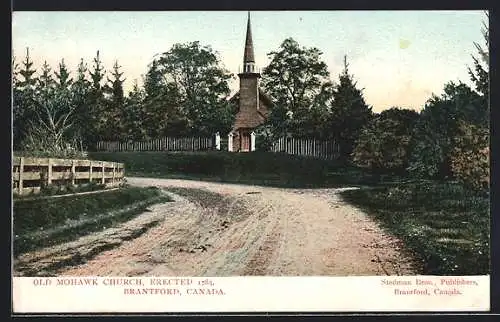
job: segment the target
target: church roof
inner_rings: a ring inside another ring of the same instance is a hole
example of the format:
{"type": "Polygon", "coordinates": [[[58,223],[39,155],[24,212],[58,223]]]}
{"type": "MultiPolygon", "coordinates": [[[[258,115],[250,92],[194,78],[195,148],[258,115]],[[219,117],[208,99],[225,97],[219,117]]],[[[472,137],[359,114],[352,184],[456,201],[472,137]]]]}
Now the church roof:
{"type": "Polygon", "coordinates": [[[250,62],[254,62],[255,64],[254,52],[252,36],[251,29],[250,13],[248,13],[247,28],[246,35],[246,39],[244,53],[244,63],[250,62]]]}
{"type": "MultiPolygon", "coordinates": [[[[271,107],[273,106],[273,102],[271,97],[260,88],[259,89],[259,98],[263,100],[269,107],[271,107]]],[[[234,95],[229,98],[229,101],[232,102],[236,103],[239,98],[239,91],[237,91],[234,95]]]]}

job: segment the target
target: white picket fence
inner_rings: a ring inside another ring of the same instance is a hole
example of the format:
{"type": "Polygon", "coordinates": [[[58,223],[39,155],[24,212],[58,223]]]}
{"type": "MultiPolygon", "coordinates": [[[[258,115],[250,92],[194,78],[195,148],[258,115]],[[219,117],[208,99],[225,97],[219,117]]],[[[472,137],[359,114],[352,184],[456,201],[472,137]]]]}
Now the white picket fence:
{"type": "Polygon", "coordinates": [[[296,155],[307,156],[326,159],[334,159],[338,158],[339,154],[339,145],[333,140],[327,141],[323,141],[314,139],[292,138],[285,138],[283,137],[276,141],[271,148],[271,152],[283,152],[289,154],[296,155]]]}
{"type": "Polygon", "coordinates": [[[214,142],[214,138],[210,137],[165,137],[161,138],[145,141],[117,142],[103,141],[97,143],[97,150],[100,151],[114,152],[119,151],[197,151],[210,150],[215,148],[214,142]]]}

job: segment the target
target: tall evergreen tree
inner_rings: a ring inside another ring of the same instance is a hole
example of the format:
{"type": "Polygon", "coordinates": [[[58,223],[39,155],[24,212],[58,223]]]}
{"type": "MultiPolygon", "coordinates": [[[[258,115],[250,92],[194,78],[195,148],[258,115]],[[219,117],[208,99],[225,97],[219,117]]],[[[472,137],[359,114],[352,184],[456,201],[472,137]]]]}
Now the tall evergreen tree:
{"type": "Polygon", "coordinates": [[[110,96],[112,101],[117,104],[123,104],[125,97],[124,95],[123,84],[126,79],[121,79],[123,72],[120,71],[121,66],[118,65],[118,61],[116,60],[113,66],[113,70],[111,73],[112,78],[107,77],[108,87],[108,91],[111,95],[110,96]]]}
{"type": "Polygon", "coordinates": [[[20,82],[20,85],[22,89],[26,91],[29,90],[34,90],[36,85],[36,77],[33,76],[37,70],[33,68],[33,62],[30,57],[29,54],[29,48],[26,49],[26,54],[25,58],[22,63],[22,67],[20,71],[19,70],[19,74],[22,78],[20,82]]]}
{"type": "Polygon", "coordinates": [[[94,130],[93,124],[90,122],[92,113],[89,96],[91,85],[90,81],[87,78],[88,69],[82,57],[79,64],[78,64],[76,77],[74,81],[71,85],[72,101],[75,108],[75,115],[74,119],[75,125],[73,128],[73,135],[79,142],[80,148],[84,147],[86,148],[91,141],[94,130]]]}
{"type": "Polygon", "coordinates": [[[13,143],[14,149],[20,149],[27,133],[29,120],[35,118],[36,105],[34,99],[37,80],[35,76],[36,70],[33,66],[33,62],[29,53],[29,47],[26,50],[26,56],[22,62],[14,84],[13,97],[13,143]]]}
{"type": "Polygon", "coordinates": [[[67,68],[66,63],[65,65],[64,59],[62,59],[58,66],[58,70],[54,72],[56,84],[56,87],[60,90],[64,91],[69,90],[73,82],[73,80],[70,76],[70,72],[67,68]]]}
{"type": "MultiPolygon", "coordinates": [[[[54,81],[55,85],[54,98],[57,102],[61,111],[66,112],[72,111],[70,116],[72,125],[74,125],[76,120],[75,119],[76,117],[74,113],[75,106],[73,98],[73,94],[71,90],[71,86],[74,80],[70,76],[70,72],[67,67],[63,58],[58,65],[58,70],[54,71],[55,78],[54,81]]],[[[69,137],[68,133],[68,138],[72,140],[74,137],[69,137]]],[[[71,135],[73,135],[73,131],[71,131],[71,135]]]]}
{"type": "Polygon", "coordinates": [[[135,79],[133,87],[125,101],[123,113],[124,133],[124,139],[128,140],[137,141],[144,140],[146,137],[146,133],[145,129],[143,125],[144,115],[144,104],[143,106],[145,95],[144,90],[140,88],[138,84],[137,79],[135,79]]]}
{"type": "MultiPolygon", "coordinates": [[[[76,107],[71,89],[71,87],[73,80],[70,76],[70,72],[67,67],[63,58],[58,65],[58,69],[54,73],[55,77],[54,81],[55,85],[54,98],[57,102],[58,106],[62,113],[70,113],[67,118],[70,118],[71,126],[72,127],[75,125],[76,121],[75,109],[76,107]]],[[[67,138],[73,144],[75,139],[73,129],[68,129],[67,138]]]]}
{"type": "Polygon", "coordinates": [[[40,103],[46,102],[51,99],[51,97],[54,93],[55,85],[55,81],[52,75],[52,71],[50,67],[45,60],[41,68],[41,73],[37,80],[39,85],[36,88],[36,100],[40,103]]]}
{"type": "Polygon", "coordinates": [[[330,135],[339,143],[340,157],[344,160],[349,160],[357,139],[358,139],[364,126],[366,126],[373,117],[372,108],[366,104],[362,93],[362,89],[357,89],[357,84],[349,73],[347,59],[346,55],[344,58],[344,68],[339,77],[339,81],[334,88],[333,99],[331,106],[330,135]]]}
{"type": "Polygon", "coordinates": [[[12,87],[12,107],[13,119],[12,140],[14,149],[19,149],[19,140],[21,136],[20,130],[20,126],[19,122],[22,112],[20,104],[22,99],[22,91],[20,85],[20,80],[19,78],[20,74],[19,65],[16,61],[15,56],[13,56],[12,63],[12,77],[11,81],[12,87]]]}
{"type": "MultiPolygon", "coordinates": [[[[488,105],[489,95],[489,29],[486,23],[483,22],[482,34],[483,34],[485,49],[478,43],[474,42],[474,46],[475,46],[478,52],[479,57],[472,55],[473,63],[474,66],[472,70],[469,66],[468,71],[472,81],[474,83],[476,91],[481,95],[483,104],[488,105]]],[[[490,14],[486,13],[486,19],[489,19],[489,15],[490,14]]]]}
{"type": "Polygon", "coordinates": [[[103,81],[106,73],[102,64],[99,51],[97,53],[93,60],[93,64],[92,68],[89,72],[90,76],[90,89],[88,99],[89,113],[87,121],[89,122],[93,132],[88,133],[89,137],[89,144],[94,145],[98,141],[104,139],[103,135],[106,131],[106,103],[104,94],[103,81]]]}
{"type": "Polygon", "coordinates": [[[94,64],[93,65],[93,70],[89,71],[90,76],[91,78],[91,82],[93,90],[102,92],[103,90],[103,86],[102,82],[104,78],[105,74],[105,70],[103,66],[100,57],[99,49],[93,59],[94,64]]]}
{"type": "Polygon", "coordinates": [[[107,77],[107,83],[104,89],[107,96],[107,106],[104,115],[106,124],[105,131],[102,133],[107,140],[120,141],[124,135],[123,112],[125,100],[123,85],[125,79],[121,78],[123,74],[120,70],[121,67],[116,60],[111,73],[111,78],[107,77]]]}
{"type": "Polygon", "coordinates": [[[18,85],[19,83],[19,71],[20,73],[19,65],[16,61],[16,58],[13,54],[11,67],[12,71],[12,79],[11,79],[13,87],[18,85]]]}

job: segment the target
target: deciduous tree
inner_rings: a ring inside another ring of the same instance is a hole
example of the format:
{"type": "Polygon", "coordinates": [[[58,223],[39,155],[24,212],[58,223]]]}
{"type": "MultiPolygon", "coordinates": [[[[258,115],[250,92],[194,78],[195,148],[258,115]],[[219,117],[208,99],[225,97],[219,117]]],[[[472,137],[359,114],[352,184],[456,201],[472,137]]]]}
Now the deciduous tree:
{"type": "Polygon", "coordinates": [[[208,46],[201,46],[198,41],[184,44],[175,44],[169,51],[162,54],[157,61],[158,72],[160,71],[167,89],[177,94],[180,110],[188,122],[188,132],[199,135],[211,135],[225,127],[230,126],[231,120],[230,110],[226,101],[229,91],[228,81],[231,77],[230,73],[222,67],[218,54],[208,46]]]}
{"type": "Polygon", "coordinates": [[[364,127],[353,151],[353,161],[358,165],[369,169],[376,172],[385,171],[404,172],[408,166],[409,160],[409,145],[413,128],[417,121],[419,116],[418,112],[412,110],[393,107],[375,115],[368,125],[364,127]]]}
{"type": "Polygon", "coordinates": [[[280,125],[286,122],[286,111],[292,111],[291,125],[288,129],[292,134],[300,136],[323,136],[324,132],[322,126],[328,117],[328,104],[331,99],[332,84],[329,78],[329,74],[326,63],[321,60],[322,53],[319,49],[302,47],[293,38],[286,38],[277,50],[267,54],[271,61],[263,71],[263,79],[262,84],[264,89],[273,99],[276,107],[273,111],[269,125],[275,128],[275,132],[281,132],[280,125]]]}

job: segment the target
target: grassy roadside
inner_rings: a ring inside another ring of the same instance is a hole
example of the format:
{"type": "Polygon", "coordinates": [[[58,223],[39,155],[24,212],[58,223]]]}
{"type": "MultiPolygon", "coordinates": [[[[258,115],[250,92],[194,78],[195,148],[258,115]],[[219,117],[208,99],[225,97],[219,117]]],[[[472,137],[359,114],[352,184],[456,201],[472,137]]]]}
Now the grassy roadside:
{"type": "Polygon", "coordinates": [[[418,183],[390,185],[383,187],[366,187],[356,190],[352,190],[341,192],[345,200],[363,209],[391,233],[401,238],[407,247],[416,257],[422,261],[423,269],[423,274],[434,275],[477,275],[490,273],[489,253],[490,227],[489,200],[487,196],[473,193],[459,184],[455,183],[420,182],[418,183]]]}
{"type": "Polygon", "coordinates": [[[14,256],[39,248],[55,245],[59,243],[70,241],[87,234],[105,229],[126,221],[143,212],[149,206],[156,203],[171,201],[169,197],[161,193],[159,189],[152,187],[148,188],[126,187],[121,189],[94,194],[69,196],[58,198],[38,198],[27,200],[20,199],[14,200],[13,211],[14,245],[14,256]]]}

